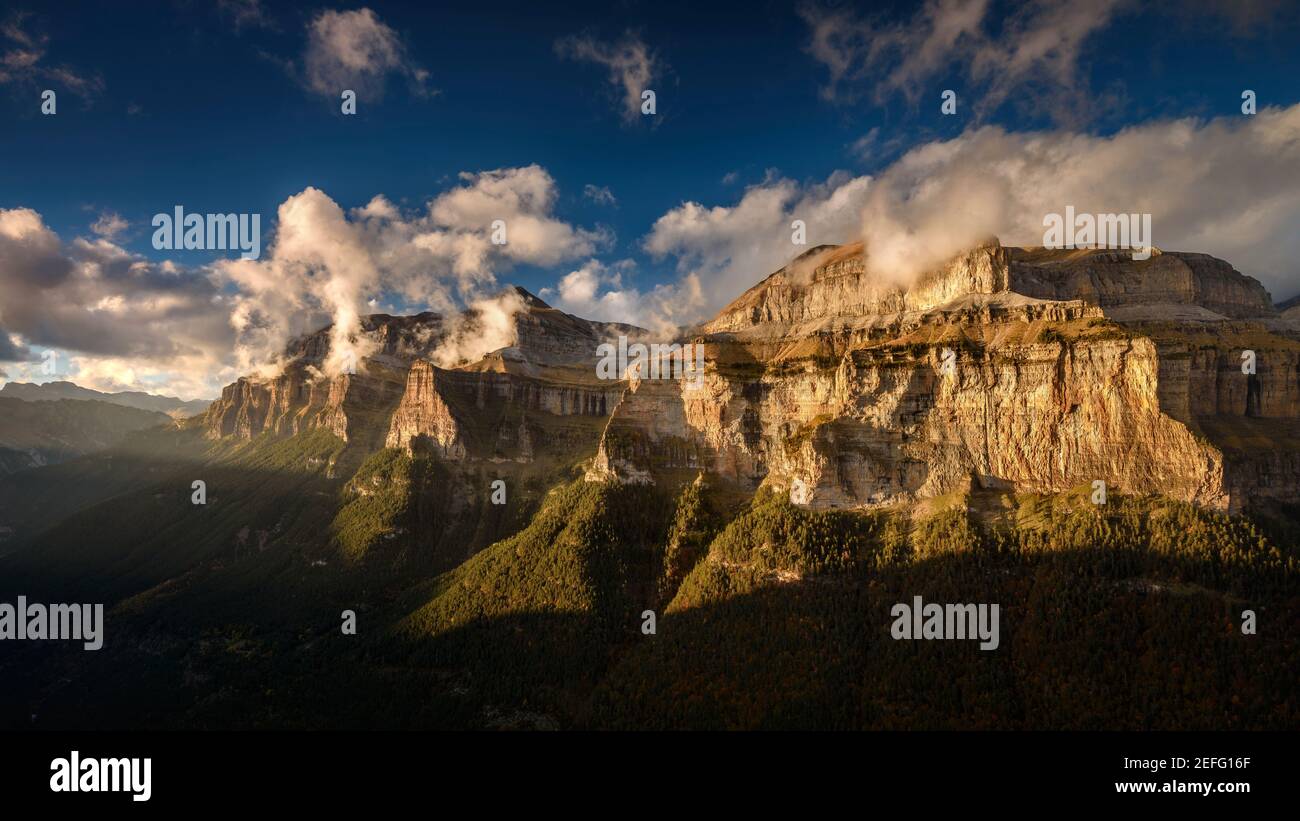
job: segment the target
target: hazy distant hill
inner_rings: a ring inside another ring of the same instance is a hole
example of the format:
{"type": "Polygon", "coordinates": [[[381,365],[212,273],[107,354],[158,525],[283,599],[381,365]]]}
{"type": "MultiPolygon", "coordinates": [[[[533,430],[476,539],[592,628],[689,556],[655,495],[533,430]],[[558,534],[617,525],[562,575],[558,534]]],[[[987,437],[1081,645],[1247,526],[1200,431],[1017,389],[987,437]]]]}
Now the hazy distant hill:
{"type": "Polygon", "coordinates": [[[97,400],[116,405],[163,413],[174,418],[188,417],[203,413],[210,404],[210,400],[182,400],[175,397],[154,395],[136,391],[109,393],[92,390],[67,381],[57,381],[42,384],[11,382],[0,388],[0,396],[28,401],[66,400],[97,400]]]}
{"type": "Polygon", "coordinates": [[[1289,319],[1300,319],[1300,295],[1291,298],[1278,303],[1275,306],[1282,316],[1289,319]]]}
{"type": "Polygon", "coordinates": [[[75,457],[99,451],[121,443],[130,432],[171,423],[172,418],[162,413],[93,400],[61,400],[34,402],[0,396],[0,476],[35,467],[62,462],[75,457]]]}

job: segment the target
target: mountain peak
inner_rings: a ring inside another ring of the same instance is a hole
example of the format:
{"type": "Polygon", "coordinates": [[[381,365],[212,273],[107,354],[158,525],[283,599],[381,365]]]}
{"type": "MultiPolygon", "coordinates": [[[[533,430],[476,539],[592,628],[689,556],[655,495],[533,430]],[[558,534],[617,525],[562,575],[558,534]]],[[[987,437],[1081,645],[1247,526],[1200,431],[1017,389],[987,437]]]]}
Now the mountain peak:
{"type": "Polygon", "coordinates": [[[0,390],[4,397],[17,399],[30,402],[63,400],[102,401],[110,404],[167,414],[174,418],[183,418],[205,412],[211,400],[183,400],[176,397],[133,391],[105,392],[89,389],[67,380],[60,380],[42,383],[8,382],[0,390]]]}
{"type": "Polygon", "coordinates": [[[505,293],[513,293],[519,296],[524,302],[525,306],[531,309],[549,309],[553,306],[551,306],[521,286],[513,285],[507,288],[505,293]]]}

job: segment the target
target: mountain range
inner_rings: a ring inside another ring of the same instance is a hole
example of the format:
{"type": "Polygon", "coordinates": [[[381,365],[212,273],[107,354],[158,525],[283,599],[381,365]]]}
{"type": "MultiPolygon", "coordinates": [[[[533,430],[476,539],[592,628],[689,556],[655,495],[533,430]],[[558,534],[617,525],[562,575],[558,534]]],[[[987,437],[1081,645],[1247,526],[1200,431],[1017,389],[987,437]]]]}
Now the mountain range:
{"type": "Polygon", "coordinates": [[[1300,641],[1284,626],[1296,623],[1300,481],[1300,320],[1227,262],[1200,253],[1006,248],[993,238],[920,277],[890,281],[868,271],[860,245],[813,247],[739,296],[715,317],[666,341],[640,328],[581,320],[518,288],[513,345],[453,365],[442,353],[453,333],[474,335],[480,315],[367,316],[361,323],[367,354],[352,373],[325,376],[331,328],[294,340],[278,375],[237,379],[200,415],[132,434],[119,446],[0,480],[1,591],[109,604],[107,646],[93,655],[27,646],[0,665],[9,724],[50,726],[205,727],[391,726],[476,727],[1264,728],[1296,725],[1300,641]],[[891,641],[889,607],[920,594],[927,601],[1000,602],[1004,616],[1001,647],[891,641]],[[703,379],[598,378],[597,347],[616,338],[704,345],[703,379]],[[1242,610],[1262,613],[1258,635],[1238,630],[1242,610]],[[358,620],[356,636],[339,631],[344,610],[358,620]]]}
{"type": "Polygon", "coordinates": [[[182,400],[174,397],[151,394],[138,391],[104,392],[88,389],[67,381],[54,381],[38,384],[33,383],[9,382],[0,387],[0,398],[11,398],[29,401],[72,400],[90,400],[166,414],[174,418],[183,418],[204,412],[211,402],[203,400],[182,400]]]}
{"type": "Polygon", "coordinates": [[[171,418],[163,414],[92,400],[47,400],[38,403],[0,396],[0,475],[10,474],[36,467],[53,464],[120,444],[129,433],[147,428],[171,423],[171,418]]]}

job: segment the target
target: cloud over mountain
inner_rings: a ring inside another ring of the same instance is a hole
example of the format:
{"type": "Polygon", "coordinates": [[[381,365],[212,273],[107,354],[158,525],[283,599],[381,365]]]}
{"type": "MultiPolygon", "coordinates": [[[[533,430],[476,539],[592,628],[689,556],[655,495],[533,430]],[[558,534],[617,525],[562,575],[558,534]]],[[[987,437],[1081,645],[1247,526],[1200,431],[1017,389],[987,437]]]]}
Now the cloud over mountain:
{"type": "Polygon", "coordinates": [[[557,286],[558,302],[572,310],[619,308],[617,319],[643,325],[682,324],[703,318],[805,249],[823,243],[865,242],[869,269],[883,280],[906,280],[995,235],[1007,244],[1042,245],[1044,217],[1073,205],[1078,213],[1151,213],[1156,246],[1209,253],[1229,261],[1283,299],[1300,291],[1296,260],[1300,255],[1300,105],[1205,121],[1191,118],[1155,121],[1103,136],[1059,130],[1016,133],[992,125],[973,129],[953,139],[915,146],[873,178],[839,172],[821,184],[805,185],[778,176],[748,188],[736,204],[708,206],[688,201],[658,218],[642,244],[654,258],[673,261],[680,279],[674,284],[657,286],[654,295],[643,293],[589,265],[570,273],[557,286]],[[807,225],[807,246],[793,246],[791,223],[799,218],[807,225]]]}
{"type": "Polygon", "coordinates": [[[24,379],[37,350],[50,347],[70,354],[66,363],[104,389],[138,389],[161,385],[186,397],[206,395],[238,373],[272,372],[287,340],[332,322],[334,350],[326,369],[337,372],[353,356],[366,354],[359,318],[384,304],[451,312],[494,296],[503,274],[522,264],[555,270],[554,284],[541,294],[559,308],[594,319],[629,322],[665,333],[708,317],[762,277],[816,244],[864,240],[869,269],[882,278],[909,278],[994,234],[1009,244],[1040,245],[1045,215],[1073,206],[1080,213],[1151,213],[1156,246],[1218,255],[1264,283],[1278,299],[1300,292],[1295,266],[1300,242],[1300,106],[1261,109],[1255,116],[1153,121],[1104,136],[1063,130],[1014,132],[993,126],[976,127],[955,138],[917,145],[873,177],[838,171],[821,182],[800,182],[773,173],[728,204],[685,201],[658,216],[638,248],[671,274],[648,272],[642,259],[607,258],[615,239],[607,229],[572,224],[557,213],[559,186],[538,164],[462,173],[455,183],[413,210],[379,195],[349,211],[318,188],[308,187],[280,204],[262,260],[227,259],[192,267],[146,259],[103,238],[62,240],[31,208],[0,209],[0,355],[24,379]],[[806,245],[795,244],[795,220],[802,221],[806,245]]]}
{"type": "Polygon", "coordinates": [[[553,266],[596,253],[613,241],[608,232],[571,225],[553,214],[558,194],[554,179],[537,165],[461,174],[459,184],[430,199],[421,210],[407,214],[381,195],[348,213],[324,192],[311,186],[285,200],[277,209],[273,240],[262,260],[224,259],[196,268],[149,261],[103,239],[62,241],[32,209],[0,210],[0,327],[4,333],[4,359],[28,359],[28,344],[72,353],[70,361],[81,381],[112,389],[149,387],[150,380],[167,380],[186,396],[206,395],[238,373],[272,373],[288,339],[332,323],[332,349],[326,371],[338,373],[351,357],[367,354],[359,318],[384,299],[397,299],[412,310],[429,309],[450,312],[485,299],[498,285],[497,274],[520,264],[553,266]]]}
{"type": "Polygon", "coordinates": [[[214,266],[219,276],[235,288],[233,321],[240,340],[236,353],[242,367],[253,368],[273,362],[288,338],[333,322],[333,348],[326,373],[338,372],[349,356],[365,356],[359,320],[364,304],[385,294],[399,297],[413,307],[449,312],[482,298],[497,285],[496,274],[519,264],[552,265],[593,253],[610,239],[602,232],[573,226],[553,215],[558,190],[547,171],[534,165],[461,174],[461,183],[430,200],[421,212],[406,214],[381,195],[348,214],[324,193],[311,187],[289,199],[278,210],[276,239],[264,261],[228,260],[214,266]]]}
{"type": "Polygon", "coordinates": [[[1078,213],[1151,213],[1156,246],[1209,253],[1232,262],[1240,270],[1261,280],[1276,296],[1288,296],[1300,289],[1296,261],[1300,255],[1300,107],[1264,109],[1252,117],[1232,116],[1206,121],[1189,118],[1146,123],[1104,137],[1063,131],[1015,133],[991,126],[971,130],[952,140],[926,144],[912,149],[873,180],[861,222],[870,267],[882,276],[911,276],[992,235],[997,235],[1007,244],[1042,245],[1044,216],[1072,205],[1078,213]]]}

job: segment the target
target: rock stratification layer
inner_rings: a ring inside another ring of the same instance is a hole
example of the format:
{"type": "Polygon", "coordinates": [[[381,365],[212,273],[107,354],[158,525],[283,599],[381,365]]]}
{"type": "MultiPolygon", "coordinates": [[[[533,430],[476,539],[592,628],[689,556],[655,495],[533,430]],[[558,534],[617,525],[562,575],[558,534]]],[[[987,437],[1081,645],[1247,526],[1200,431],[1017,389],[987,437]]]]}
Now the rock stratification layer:
{"type": "Polygon", "coordinates": [[[249,439],[264,434],[283,436],[321,428],[366,451],[386,447],[414,450],[420,448],[445,461],[496,460],[529,461],[547,452],[590,455],[596,448],[604,421],[623,393],[624,383],[596,378],[597,347],[608,339],[645,332],[632,326],[591,322],[558,311],[520,288],[509,293],[518,309],[513,316],[515,343],[471,362],[449,362],[445,344],[454,333],[472,337],[477,331],[472,310],[450,322],[432,312],[404,318],[378,314],[364,318],[362,331],[369,354],[361,359],[352,373],[329,375],[323,372],[329,351],[329,327],[291,343],[281,372],[270,378],[245,377],[226,387],[202,420],[209,439],[249,439]]]}
{"type": "Polygon", "coordinates": [[[364,451],[388,447],[424,452],[451,463],[552,460],[558,465],[589,457],[588,477],[649,483],[672,471],[711,472],[750,488],[772,484],[802,505],[848,508],[911,502],[980,486],[1055,493],[1100,482],[1116,492],[1160,493],[1219,509],[1236,510],[1256,499],[1300,499],[1300,321],[1277,310],[1259,282],[1204,254],[1158,251],[1141,261],[1125,250],[1013,248],[990,240],[921,277],[898,282],[869,273],[860,246],[819,246],[763,280],[703,324],[671,340],[650,340],[642,329],[587,321],[555,310],[522,289],[513,292],[514,343],[472,361],[449,361],[445,345],[454,333],[474,332],[474,311],[448,321],[436,314],[367,317],[362,324],[368,354],[353,372],[327,377],[328,328],[295,342],[278,377],[241,379],[225,389],[203,420],[209,438],[276,436],[323,428],[364,451]],[[597,347],[622,335],[657,342],[701,342],[707,365],[702,379],[599,379],[597,347]]]}
{"type": "Polygon", "coordinates": [[[1265,289],[1224,262],[1201,254],[1159,253],[1142,262],[1126,251],[1003,248],[993,241],[910,283],[882,283],[868,274],[858,247],[816,248],[749,290],[697,331],[705,341],[708,361],[704,383],[635,380],[613,413],[589,476],[633,482],[654,481],[657,472],[705,469],[751,486],[767,483],[787,489],[794,502],[820,507],[857,507],[909,502],[978,486],[1054,492],[1102,481],[1113,491],[1165,494],[1218,509],[1237,509],[1257,497],[1296,499],[1300,485],[1300,449],[1293,448],[1300,409],[1300,328],[1278,316],[1265,289]],[[1272,446],[1253,445],[1233,430],[1272,438],[1272,446]],[[1248,350],[1255,372],[1243,372],[1248,350]]]}

